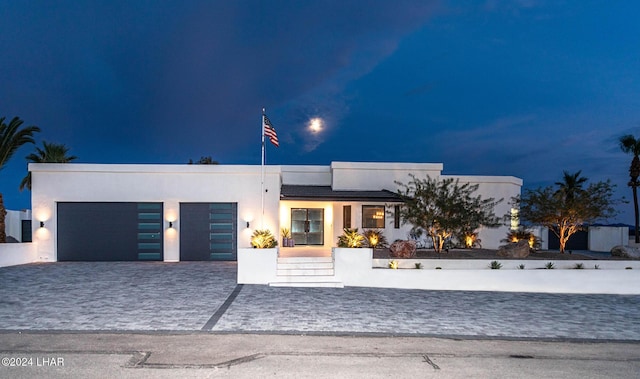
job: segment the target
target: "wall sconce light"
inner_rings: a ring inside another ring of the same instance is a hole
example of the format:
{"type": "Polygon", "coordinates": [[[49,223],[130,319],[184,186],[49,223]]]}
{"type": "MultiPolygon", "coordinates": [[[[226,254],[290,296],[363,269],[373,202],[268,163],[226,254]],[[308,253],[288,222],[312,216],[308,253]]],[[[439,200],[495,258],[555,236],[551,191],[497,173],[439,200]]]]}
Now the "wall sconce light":
{"type": "Polygon", "coordinates": [[[173,228],[173,222],[171,221],[169,221],[169,228],[173,228]]]}
{"type": "Polygon", "coordinates": [[[246,223],[246,227],[249,228],[250,228],[250,223],[248,220],[246,223]]]}
{"type": "Polygon", "coordinates": [[[44,228],[45,226],[44,222],[42,221],[40,221],[40,228],[44,228]]]}

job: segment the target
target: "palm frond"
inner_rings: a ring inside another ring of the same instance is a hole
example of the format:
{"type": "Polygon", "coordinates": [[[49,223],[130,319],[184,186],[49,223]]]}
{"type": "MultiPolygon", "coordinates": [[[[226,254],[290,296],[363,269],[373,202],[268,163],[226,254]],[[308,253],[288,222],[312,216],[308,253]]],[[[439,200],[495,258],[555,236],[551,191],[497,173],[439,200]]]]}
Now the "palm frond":
{"type": "Polygon", "coordinates": [[[36,126],[29,126],[21,128],[23,121],[18,117],[14,117],[7,125],[5,122],[5,117],[0,118],[0,171],[13,155],[22,145],[35,142],[33,135],[41,130],[36,126]]]}

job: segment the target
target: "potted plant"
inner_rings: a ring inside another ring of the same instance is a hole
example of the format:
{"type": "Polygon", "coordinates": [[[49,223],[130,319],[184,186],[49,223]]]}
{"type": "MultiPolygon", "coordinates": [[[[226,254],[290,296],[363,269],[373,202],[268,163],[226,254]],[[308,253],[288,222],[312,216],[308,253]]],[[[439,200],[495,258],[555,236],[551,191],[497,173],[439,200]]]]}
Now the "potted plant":
{"type": "Polygon", "coordinates": [[[290,229],[286,228],[281,228],[282,244],[283,247],[292,247],[296,246],[294,241],[291,237],[290,229]]]}
{"type": "Polygon", "coordinates": [[[266,230],[255,230],[251,237],[251,245],[255,248],[263,249],[268,248],[272,248],[277,247],[278,243],[276,239],[273,235],[270,230],[264,229],[266,230]]]}

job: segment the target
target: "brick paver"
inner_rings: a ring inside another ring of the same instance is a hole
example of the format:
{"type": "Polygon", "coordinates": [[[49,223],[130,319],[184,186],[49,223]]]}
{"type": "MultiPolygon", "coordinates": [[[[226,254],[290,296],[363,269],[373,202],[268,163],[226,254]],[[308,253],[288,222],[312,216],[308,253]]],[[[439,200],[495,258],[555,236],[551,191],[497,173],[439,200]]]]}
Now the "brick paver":
{"type": "Polygon", "coordinates": [[[129,262],[76,262],[37,264],[0,268],[0,330],[19,330],[200,331],[204,328],[216,332],[333,333],[374,333],[411,335],[528,338],[640,340],[640,325],[637,321],[640,313],[640,296],[608,295],[575,295],[497,292],[433,291],[366,288],[288,288],[252,285],[236,286],[236,263],[221,262],[141,263],[129,262]],[[236,288],[236,294],[222,307],[236,288]]]}

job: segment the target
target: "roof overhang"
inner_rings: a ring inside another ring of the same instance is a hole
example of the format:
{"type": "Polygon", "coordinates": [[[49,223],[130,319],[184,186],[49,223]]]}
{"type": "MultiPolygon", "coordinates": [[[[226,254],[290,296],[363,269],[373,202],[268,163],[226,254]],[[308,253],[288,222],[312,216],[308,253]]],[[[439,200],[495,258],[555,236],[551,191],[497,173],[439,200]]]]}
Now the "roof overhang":
{"type": "Polygon", "coordinates": [[[280,199],[285,200],[325,201],[334,201],[345,202],[354,201],[377,202],[390,203],[388,202],[398,203],[402,202],[401,198],[395,193],[389,190],[367,191],[357,190],[359,191],[344,191],[346,190],[336,191],[332,190],[331,186],[288,185],[282,185],[280,199]]]}

